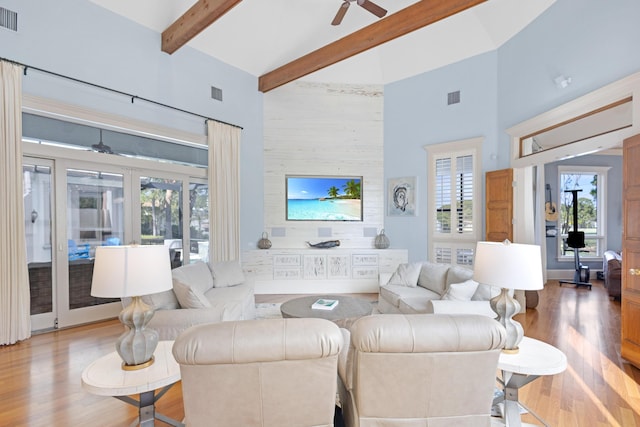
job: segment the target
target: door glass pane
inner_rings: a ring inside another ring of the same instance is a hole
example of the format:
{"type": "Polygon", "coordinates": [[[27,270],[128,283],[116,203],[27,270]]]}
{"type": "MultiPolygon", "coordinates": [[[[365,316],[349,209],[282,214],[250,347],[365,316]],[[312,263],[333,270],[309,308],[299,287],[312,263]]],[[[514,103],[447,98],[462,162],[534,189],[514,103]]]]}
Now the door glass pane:
{"type": "Polygon", "coordinates": [[[434,192],[436,211],[435,220],[436,218],[436,231],[440,233],[451,233],[451,158],[443,158],[435,160],[436,179],[434,192]]]}
{"type": "Polygon", "coordinates": [[[190,193],[190,262],[201,261],[208,262],[209,237],[209,192],[208,184],[191,182],[189,187],[190,193]]]}
{"type": "Polygon", "coordinates": [[[123,243],[124,237],[124,205],[123,176],[118,174],[84,170],[67,169],[67,234],[69,278],[69,309],[73,309],[118,301],[118,299],[97,298],[90,296],[95,250],[96,246],[105,245],[119,245],[123,243]]]}
{"type": "Polygon", "coordinates": [[[560,174],[561,189],[560,206],[560,222],[562,238],[563,255],[570,251],[569,256],[573,257],[573,249],[567,246],[567,237],[569,232],[574,231],[585,232],[585,247],[580,249],[581,256],[601,256],[597,237],[602,234],[600,220],[598,216],[598,173],[580,172],[566,172],[560,174]]]}
{"type": "Polygon", "coordinates": [[[163,244],[169,247],[172,269],[181,266],[183,262],[182,245],[182,182],[177,180],[148,177],[140,177],[141,230],[141,245],[154,245],[163,244]]]}
{"type": "Polygon", "coordinates": [[[51,241],[52,226],[51,207],[51,169],[47,166],[24,164],[23,170],[24,207],[25,213],[25,230],[31,299],[30,304],[31,315],[53,312],[52,250],[51,241]]]}

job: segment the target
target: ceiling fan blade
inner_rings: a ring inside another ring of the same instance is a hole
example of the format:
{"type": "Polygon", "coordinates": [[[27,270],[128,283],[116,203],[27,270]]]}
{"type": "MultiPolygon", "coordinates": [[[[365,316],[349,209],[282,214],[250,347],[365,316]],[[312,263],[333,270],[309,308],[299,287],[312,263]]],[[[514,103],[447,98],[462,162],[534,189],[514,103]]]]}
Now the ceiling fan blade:
{"type": "Polygon", "coordinates": [[[337,26],[341,23],[351,3],[347,0],[345,0],[340,6],[338,11],[336,15],[331,23],[331,25],[337,26]]]}
{"type": "Polygon", "coordinates": [[[97,144],[94,144],[91,146],[92,150],[101,153],[112,154],[116,154],[112,151],[111,147],[105,144],[101,141],[97,144]]]}
{"type": "Polygon", "coordinates": [[[94,144],[91,146],[92,150],[101,153],[112,154],[116,154],[112,151],[111,147],[103,143],[102,138],[102,129],[100,129],[100,137],[99,142],[98,144],[94,144]]]}
{"type": "Polygon", "coordinates": [[[380,18],[384,17],[386,15],[387,11],[387,10],[368,0],[357,0],[358,5],[359,5],[368,11],[380,18]]]}

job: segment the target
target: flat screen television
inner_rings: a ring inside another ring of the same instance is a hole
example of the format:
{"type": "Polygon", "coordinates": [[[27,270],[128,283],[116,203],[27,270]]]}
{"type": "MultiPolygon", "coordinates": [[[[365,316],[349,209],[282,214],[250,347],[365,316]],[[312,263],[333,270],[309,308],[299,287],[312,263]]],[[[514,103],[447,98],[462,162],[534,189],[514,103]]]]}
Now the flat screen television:
{"type": "Polygon", "coordinates": [[[315,176],[287,175],[286,180],[286,219],[292,221],[363,221],[362,196],[362,176],[315,176]]]}

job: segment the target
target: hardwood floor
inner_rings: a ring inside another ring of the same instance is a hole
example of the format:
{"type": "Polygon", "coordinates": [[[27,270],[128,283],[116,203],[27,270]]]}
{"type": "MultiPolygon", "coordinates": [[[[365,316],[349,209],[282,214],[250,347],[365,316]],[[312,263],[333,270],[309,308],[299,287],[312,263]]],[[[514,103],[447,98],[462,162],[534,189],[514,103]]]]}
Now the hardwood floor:
{"type": "MultiPolygon", "coordinates": [[[[549,343],[561,349],[567,356],[570,365],[565,372],[554,376],[542,377],[521,389],[519,398],[553,426],[616,426],[627,427],[640,426],[640,371],[620,358],[620,303],[609,300],[601,284],[594,280],[593,290],[577,289],[570,285],[560,286],[552,280],[540,294],[540,305],[517,317],[524,327],[526,335],[549,343]]],[[[38,335],[16,345],[0,347],[0,426],[128,426],[137,417],[137,409],[113,398],[92,395],[81,389],[80,380],[82,370],[95,359],[113,350],[114,341],[123,330],[117,319],[90,325],[38,335]]],[[[176,384],[157,404],[157,411],[175,419],[181,419],[183,415],[180,384],[176,384]]],[[[256,302],[283,302],[294,296],[278,295],[257,295],[256,302]]],[[[523,416],[524,422],[537,423],[529,414],[523,416]]],[[[364,295],[368,299],[375,299],[376,295],[364,295]]]]}

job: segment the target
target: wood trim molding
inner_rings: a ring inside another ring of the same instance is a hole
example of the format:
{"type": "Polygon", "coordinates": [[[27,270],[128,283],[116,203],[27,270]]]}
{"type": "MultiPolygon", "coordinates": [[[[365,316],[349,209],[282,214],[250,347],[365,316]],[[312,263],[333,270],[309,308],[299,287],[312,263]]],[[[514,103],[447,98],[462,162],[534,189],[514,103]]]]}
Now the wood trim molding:
{"type": "Polygon", "coordinates": [[[299,58],[259,77],[259,90],[264,93],[304,76],[402,36],[470,8],[486,1],[487,0],[421,0],[416,3],[379,21],[299,58]]]}
{"type": "Polygon", "coordinates": [[[166,29],[161,34],[162,45],[161,50],[166,53],[171,54],[183,46],[202,31],[242,1],[243,0],[200,0],[166,29]]]}

